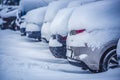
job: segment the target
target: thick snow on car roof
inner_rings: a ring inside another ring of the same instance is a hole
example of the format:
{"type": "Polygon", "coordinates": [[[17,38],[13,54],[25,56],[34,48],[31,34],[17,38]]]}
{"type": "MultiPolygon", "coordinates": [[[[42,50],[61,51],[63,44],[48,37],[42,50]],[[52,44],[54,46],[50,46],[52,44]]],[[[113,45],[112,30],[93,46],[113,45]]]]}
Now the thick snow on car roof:
{"type": "Polygon", "coordinates": [[[120,20],[120,0],[105,0],[103,1],[99,1],[89,4],[76,8],[76,9],[73,13],[70,19],[69,23],[68,27],[69,25],[69,30],[74,30],[83,28],[88,29],[97,29],[95,28],[100,29],[113,27],[117,26],[115,27],[119,27],[120,23],[119,24],[120,20]]]}
{"type": "Polygon", "coordinates": [[[63,8],[67,7],[68,3],[72,0],[59,0],[61,1],[57,1],[51,2],[48,6],[48,8],[45,16],[45,20],[43,21],[47,22],[51,22],[54,18],[58,11],[63,8]]]}
{"type": "Polygon", "coordinates": [[[75,8],[86,3],[89,3],[97,0],[75,0],[77,1],[72,1],[68,4],[67,8],[66,8],[59,10],[57,14],[53,20],[52,24],[51,25],[51,29],[50,29],[52,34],[56,34],[67,35],[68,29],[67,30],[68,24],[68,22],[70,17],[72,13],[75,8]]]}
{"type": "Polygon", "coordinates": [[[49,4],[43,0],[21,0],[20,3],[19,9],[23,11],[24,12],[28,12],[30,10],[40,7],[47,6],[49,4]]]}
{"type": "Polygon", "coordinates": [[[43,8],[39,8],[29,11],[26,15],[26,19],[25,17],[26,22],[30,23],[34,23],[39,24],[43,22],[45,14],[47,7],[41,7],[43,8]]]}
{"type": "Polygon", "coordinates": [[[70,15],[71,15],[74,8],[65,8],[67,9],[63,9],[58,12],[51,25],[50,30],[52,34],[57,34],[66,35],[68,31],[67,27],[68,21],[70,17],[70,15]]]}

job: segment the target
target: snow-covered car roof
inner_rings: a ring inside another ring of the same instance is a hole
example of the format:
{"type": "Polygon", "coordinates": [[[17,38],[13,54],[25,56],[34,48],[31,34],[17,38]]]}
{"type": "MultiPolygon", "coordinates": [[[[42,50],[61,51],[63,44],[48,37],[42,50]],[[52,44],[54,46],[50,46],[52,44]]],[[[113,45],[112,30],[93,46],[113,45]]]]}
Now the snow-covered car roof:
{"type": "Polygon", "coordinates": [[[102,0],[104,1],[99,1],[95,2],[79,7],[75,9],[69,21],[68,27],[69,25],[69,30],[75,30],[83,28],[82,29],[84,28],[88,30],[89,28],[89,30],[94,29],[105,29],[105,28],[107,29],[113,27],[120,27],[120,16],[119,18],[120,14],[120,0],[102,0]]]}
{"type": "Polygon", "coordinates": [[[51,24],[50,30],[52,34],[57,34],[66,35],[68,31],[67,26],[70,15],[72,14],[73,8],[65,8],[67,9],[63,9],[59,11],[51,24]]]}
{"type": "Polygon", "coordinates": [[[75,0],[77,1],[72,1],[68,4],[67,8],[66,8],[59,10],[57,14],[53,20],[53,21],[50,28],[52,29],[50,29],[52,34],[56,34],[67,35],[68,31],[68,22],[71,15],[75,8],[79,6],[89,2],[89,3],[94,1],[96,0],[75,0]]]}
{"type": "Polygon", "coordinates": [[[26,19],[25,17],[26,22],[30,23],[34,23],[38,24],[43,22],[45,14],[47,7],[42,7],[40,8],[34,9],[30,11],[26,14],[26,19]]]}
{"type": "Polygon", "coordinates": [[[61,1],[57,1],[51,2],[48,6],[47,11],[45,16],[45,20],[43,21],[47,22],[51,22],[54,18],[58,11],[63,8],[67,7],[68,3],[72,1],[73,0],[59,0],[61,1]]]}
{"type": "Polygon", "coordinates": [[[20,1],[20,5],[19,8],[20,10],[24,12],[27,12],[31,10],[39,7],[47,6],[50,0],[46,0],[46,1],[43,0],[22,0],[20,1]],[[46,2],[47,1],[47,2],[46,2]]]}

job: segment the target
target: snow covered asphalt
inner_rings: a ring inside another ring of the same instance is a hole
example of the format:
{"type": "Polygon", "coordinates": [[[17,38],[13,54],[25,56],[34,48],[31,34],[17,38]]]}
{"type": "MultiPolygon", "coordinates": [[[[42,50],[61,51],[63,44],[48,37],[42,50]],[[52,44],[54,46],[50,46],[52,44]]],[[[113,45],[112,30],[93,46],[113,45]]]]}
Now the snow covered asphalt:
{"type": "Polygon", "coordinates": [[[26,37],[24,37],[20,36],[20,32],[18,31],[4,30],[0,30],[0,80],[120,80],[120,68],[112,69],[106,72],[100,73],[95,74],[88,71],[81,70],[79,67],[73,66],[69,64],[67,60],[54,58],[49,50],[48,44],[29,39],[26,37]]]}

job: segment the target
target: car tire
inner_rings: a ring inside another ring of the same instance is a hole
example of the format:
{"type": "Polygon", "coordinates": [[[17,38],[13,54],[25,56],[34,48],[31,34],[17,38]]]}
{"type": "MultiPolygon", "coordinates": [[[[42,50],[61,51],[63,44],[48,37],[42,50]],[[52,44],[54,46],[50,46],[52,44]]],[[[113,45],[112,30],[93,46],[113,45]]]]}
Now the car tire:
{"type": "Polygon", "coordinates": [[[64,46],[60,47],[49,47],[50,50],[53,56],[57,58],[62,58],[66,59],[67,58],[66,55],[66,47],[64,46]]]}
{"type": "Polygon", "coordinates": [[[107,54],[103,59],[103,61],[101,71],[102,72],[106,71],[110,68],[114,68],[118,66],[119,64],[117,55],[116,50],[116,48],[109,50],[107,54]]]}

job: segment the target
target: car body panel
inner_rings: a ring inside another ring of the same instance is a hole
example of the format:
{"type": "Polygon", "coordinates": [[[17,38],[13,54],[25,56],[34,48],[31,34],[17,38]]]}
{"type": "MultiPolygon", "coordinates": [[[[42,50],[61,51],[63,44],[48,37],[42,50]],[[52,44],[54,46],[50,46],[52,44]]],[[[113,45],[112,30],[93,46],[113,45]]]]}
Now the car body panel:
{"type": "Polygon", "coordinates": [[[120,8],[118,8],[120,2],[119,0],[115,0],[115,1],[110,0],[108,1],[100,1],[94,2],[90,4],[88,4],[84,6],[77,8],[74,11],[69,21],[68,27],[69,31],[69,32],[67,39],[67,47],[68,49],[67,54],[68,58],[74,59],[74,60],[78,61],[78,60],[83,62],[92,70],[97,70],[97,72],[100,68],[102,60],[106,55],[107,54],[106,51],[114,47],[115,49],[120,36],[120,22],[119,24],[120,18],[117,16],[120,16],[120,8]],[[74,30],[82,30],[80,29],[85,29],[83,32],[75,34],[70,34],[71,31],[74,30]]]}

